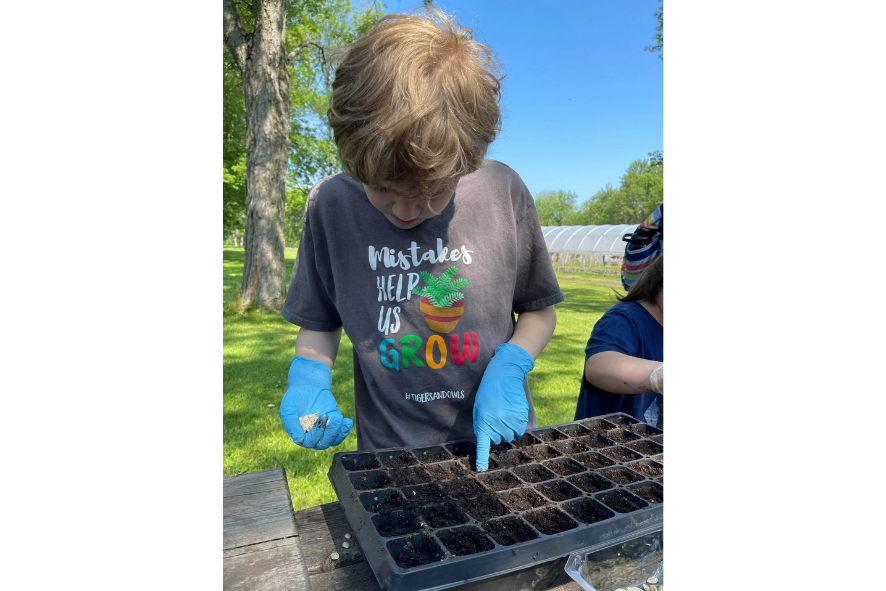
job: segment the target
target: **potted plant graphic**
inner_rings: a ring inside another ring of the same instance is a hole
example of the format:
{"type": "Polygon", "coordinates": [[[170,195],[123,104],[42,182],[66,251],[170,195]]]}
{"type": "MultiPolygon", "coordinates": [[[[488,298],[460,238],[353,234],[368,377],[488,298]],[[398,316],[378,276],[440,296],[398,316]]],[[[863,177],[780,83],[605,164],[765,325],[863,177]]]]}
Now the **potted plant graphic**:
{"type": "Polygon", "coordinates": [[[458,267],[452,266],[443,273],[440,278],[436,278],[427,271],[421,271],[418,276],[427,285],[413,288],[412,292],[421,297],[420,308],[428,325],[433,331],[445,334],[453,331],[464,311],[464,295],[459,291],[467,285],[468,280],[464,278],[453,279],[458,267]]]}

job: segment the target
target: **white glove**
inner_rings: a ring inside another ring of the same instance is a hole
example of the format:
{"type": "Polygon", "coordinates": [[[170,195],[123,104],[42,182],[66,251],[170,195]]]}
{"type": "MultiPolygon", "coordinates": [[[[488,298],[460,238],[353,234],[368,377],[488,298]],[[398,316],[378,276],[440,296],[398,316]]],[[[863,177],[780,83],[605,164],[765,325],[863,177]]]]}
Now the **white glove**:
{"type": "Polygon", "coordinates": [[[663,394],[664,377],[663,370],[664,363],[662,362],[650,373],[649,380],[652,391],[658,394],[663,394]]]}

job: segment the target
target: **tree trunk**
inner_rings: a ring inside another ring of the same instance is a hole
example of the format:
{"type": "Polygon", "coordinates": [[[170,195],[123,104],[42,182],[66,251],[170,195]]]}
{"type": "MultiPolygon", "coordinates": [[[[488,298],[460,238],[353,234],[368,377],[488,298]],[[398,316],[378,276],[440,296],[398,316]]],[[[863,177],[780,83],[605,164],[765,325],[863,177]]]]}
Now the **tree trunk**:
{"type": "Polygon", "coordinates": [[[224,0],[225,22],[225,42],[240,67],[247,115],[247,146],[245,248],[241,295],[245,307],[266,307],[281,310],[285,288],[284,241],[285,189],[289,152],[291,90],[285,41],[285,28],[287,5],[285,0],[255,0],[253,4],[256,21],[254,33],[246,36],[232,0],[224,0]]]}

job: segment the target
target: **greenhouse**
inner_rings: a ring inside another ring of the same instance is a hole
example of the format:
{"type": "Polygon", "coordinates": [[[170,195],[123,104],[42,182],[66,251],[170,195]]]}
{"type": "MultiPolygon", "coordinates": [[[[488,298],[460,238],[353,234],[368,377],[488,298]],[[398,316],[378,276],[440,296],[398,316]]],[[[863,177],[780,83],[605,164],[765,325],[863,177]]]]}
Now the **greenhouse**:
{"type": "Polygon", "coordinates": [[[564,271],[589,272],[611,274],[615,275],[619,274],[626,243],[622,238],[636,229],[639,224],[624,224],[620,225],[576,226],[541,226],[548,252],[555,270],[564,271]]]}

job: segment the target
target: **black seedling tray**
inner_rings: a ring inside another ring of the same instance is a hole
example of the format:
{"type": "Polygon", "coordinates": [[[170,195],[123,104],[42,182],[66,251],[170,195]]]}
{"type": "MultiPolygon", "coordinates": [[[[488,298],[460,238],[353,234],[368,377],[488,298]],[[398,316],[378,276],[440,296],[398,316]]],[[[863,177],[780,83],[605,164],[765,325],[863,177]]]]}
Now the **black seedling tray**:
{"type": "Polygon", "coordinates": [[[622,413],[613,414],[530,430],[512,442],[493,446],[487,472],[475,473],[475,441],[455,441],[433,446],[395,448],[335,454],[329,476],[355,538],[380,586],[389,591],[438,590],[526,568],[565,556],[578,549],[595,546],[600,549],[662,528],[663,512],[663,432],[622,413]]]}

